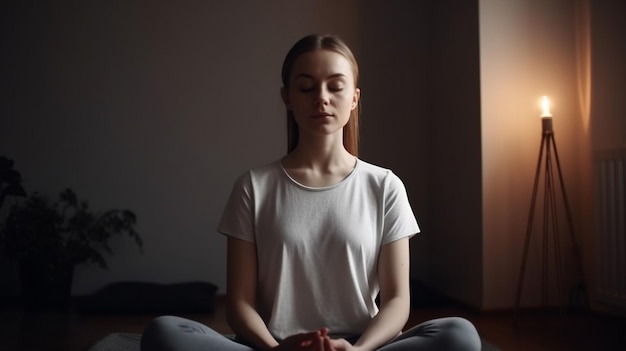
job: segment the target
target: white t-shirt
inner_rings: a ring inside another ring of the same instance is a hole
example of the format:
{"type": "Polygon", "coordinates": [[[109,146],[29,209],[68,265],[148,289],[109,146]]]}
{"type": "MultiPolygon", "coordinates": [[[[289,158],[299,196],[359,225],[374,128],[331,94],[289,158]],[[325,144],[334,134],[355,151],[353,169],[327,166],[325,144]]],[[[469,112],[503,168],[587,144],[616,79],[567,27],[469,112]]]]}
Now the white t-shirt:
{"type": "Polygon", "coordinates": [[[403,182],[389,170],[358,160],[355,169],[342,181],[334,185],[321,188],[311,188],[298,183],[288,175],[279,161],[247,172],[235,184],[218,228],[219,233],[256,243],[258,255],[257,309],[271,332],[278,340],[297,333],[328,327],[334,336],[360,335],[378,311],[375,299],[379,291],[377,263],[381,246],[405,237],[410,237],[419,232],[419,227],[410,206],[403,182]]]}

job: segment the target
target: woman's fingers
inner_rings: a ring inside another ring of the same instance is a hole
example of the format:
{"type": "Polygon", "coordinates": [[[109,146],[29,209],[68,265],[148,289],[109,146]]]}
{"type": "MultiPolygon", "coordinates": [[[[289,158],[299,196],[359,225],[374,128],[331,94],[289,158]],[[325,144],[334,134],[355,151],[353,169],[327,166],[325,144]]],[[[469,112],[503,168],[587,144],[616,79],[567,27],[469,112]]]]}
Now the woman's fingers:
{"type": "Polygon", "coordinates": [[[331,339],[327,336],[325,337],[324,338],[324,351],[335,351],[336,349],[332,346],[331,339]]]}
{"type": "Polygon", "coordinates": [[[330,350],[335,351],[342,351],[351,350],[352,346],[347,340],[343,339],[330,339],[329,342],[330,346],[330,350]]]}
{"type": "Polygon", "coordinates": [[[319,331],[315,331],[306,333],[296,334],[286,338],[280,343],[279,348],[281,350],[290,351],[324,351],[323,349],[319,350],[319,343],[318,339],[321,337],[319,331]]]}
{"type": "Polygon", "coordinates": [[[293,335],[285,339],[280,343],[279,348],[280,350],[299,351],[337,351],[336,347],[333,347],[331,339],[328,336],[328,328],[323,328],[319,330],[311,332],[293,335]]]}

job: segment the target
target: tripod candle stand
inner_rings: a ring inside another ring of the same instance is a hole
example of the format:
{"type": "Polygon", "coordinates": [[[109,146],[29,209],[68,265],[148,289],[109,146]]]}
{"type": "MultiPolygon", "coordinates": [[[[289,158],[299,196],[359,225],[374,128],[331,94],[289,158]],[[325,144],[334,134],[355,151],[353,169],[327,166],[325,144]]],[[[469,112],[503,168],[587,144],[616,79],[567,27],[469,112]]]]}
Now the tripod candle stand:
{"type": "MultiPolygon", "coordinates": [[[[581,272],[581,264],[573,229],[573,222],[565,188],[556,146],[555,142],[551,115],[544,110],[542,118],[542,137],[538,161],[535,175],[523,253],[517,289],[515,309],[515,319],[516,323],[519,310],[531,238],[540,176],[543,174],[544,180],[542,238],[541,278],[542,288],[541,296],[543,305],[547,303],[548,293],[549,259],[550,253],[549,247],[552,243],[557,292],[559,297],[565,297],[564,292],[563,262],[561,254],[561,247],[557,214],[557,188],[553,163],[554,159],[567,219],[572,242],[574,246],[576,263],[581,272]],[[542,164],[544,169],[541,173],[542,164]]],[[[562,315],[564,313],[563,306],[559,306],[562,315]]]]}

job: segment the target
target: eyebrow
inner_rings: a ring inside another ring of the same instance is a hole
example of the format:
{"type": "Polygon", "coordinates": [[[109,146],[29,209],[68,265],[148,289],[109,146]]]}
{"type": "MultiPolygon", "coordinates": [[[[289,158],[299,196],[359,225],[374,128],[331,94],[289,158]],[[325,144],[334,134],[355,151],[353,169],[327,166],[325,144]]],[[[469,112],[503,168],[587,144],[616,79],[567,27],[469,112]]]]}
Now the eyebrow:
{"type": "MultiPolygon", "coordinates": [[[[329,79],[343,77],[347,78],[347,75],[346,75],[342,73],[334,73],[336,74],[332,74],[326,77],[326,79],[329,79]]],[[[314,79],[316,78],[311,75],[303,73],[302,73],[293,78],[295,79],[293,80],[300,78],[305,78],[314,79]]]]}

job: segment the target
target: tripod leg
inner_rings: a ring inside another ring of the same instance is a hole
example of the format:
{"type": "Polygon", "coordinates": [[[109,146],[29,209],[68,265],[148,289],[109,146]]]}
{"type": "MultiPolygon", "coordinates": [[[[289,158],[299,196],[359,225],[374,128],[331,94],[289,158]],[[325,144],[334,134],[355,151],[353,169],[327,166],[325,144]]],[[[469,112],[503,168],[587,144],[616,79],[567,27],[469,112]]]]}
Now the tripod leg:
{"type": "MultiPolygon", "coordinates": [[[[542,235],[542,306],[545,307],[548,301],[549,281],[549,246],[550,226],[551,220],[554,221],[554,217],[551,217],[551,212],[550,210],[553,199],[551,196],[552,192],[551,161],[551,156],[549,139],[546,146],[546,155],[544,181],[544,193],[543,212],[542,235]]],[[[549,138],[550,134],[546,135],[549,138]]]]}
{"type": "MultiPolygon", "coordinates": [[[[549,198],[549,217],[546,218],[552,218],[552,227],[553,243],[552,241],[554,256],[554,268],[555,272],[557,297],[559,302],[559,308],[561,316],[564,317],[564,311],[563,304],[561,303],[564,296],[563,270],[561,252],[559,226],[557,212],[555,180],[554,176],[552,163],[550,162],[548,166],[548,184],[546,188],[546,193],[549,198]]],[[[553,140],[552,134],[549,138],[553,140]]],[[[548,243],[546,243],[547,248],[548,243]]]]}
{"type": "MultiPolygon", "coordinates": [[[[578,287],[579,288],[585,289],[584,286],[585,281],[584,276],[584,272],[582,264],[582,258],[579,246],[577,242],[574,230],[573,221],[568,199],[565,187],[556,145],[555,140],[553,135],[551,141],[554,151],[559,178],[562,196],[563,196],[565,209],[570,233],[570,238],[574,248],[574,258],[577,270],[579,275],[580,281],[578,287]]],[[[588,298],[585,292],[584,296],[585,300],[583,303],[586,307],[588,304],[588,298]]]]}
{"type": "Polygon", "coordinates": [[[532,232],[537,192],[539,178],[544,149],[544,145],[546,145],[546,134],[542,134],[542,138],[540,146],[539,155],[535,175],[528,221],[527,226],[524,248],[518,281],[514,317],[515,324],[517,323],[517,319],[523,285],[529,245],[532,232]]]}

